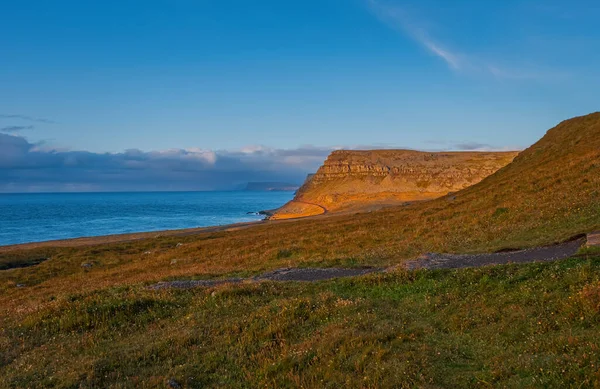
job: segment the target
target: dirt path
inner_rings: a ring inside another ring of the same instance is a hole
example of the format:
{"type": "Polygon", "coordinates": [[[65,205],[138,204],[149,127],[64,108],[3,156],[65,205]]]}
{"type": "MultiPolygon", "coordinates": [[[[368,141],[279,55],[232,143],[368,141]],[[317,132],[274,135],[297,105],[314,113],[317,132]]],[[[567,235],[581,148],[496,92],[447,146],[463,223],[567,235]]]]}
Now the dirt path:
{"type": "Polygon", "coordinates": [[[181,289],[186,289],[198,287],[210,287],[228,283],[230,284],[249,283],[265,281],[277,281],[281,282],[285,281],[312,282],[332,279],[365,275],[366,274],[385,271],[381,268],[357,268],[353,269],[335,268],[287,268],[285,269],[280,269],[250,278],[236,278],[217,280],[195,280],[160,282],[149,287],[151,289],[156,290],[172,288],[181,289]]]}
{"type": "Polygon", "coordinates": [[[302,200],[294,199],[277,209],[265,212],[267,219],[272,221],[287,220],[296,220],[311,217],[322,216],[328,213],[328,210],[324,207],[318,204],[309,202],[302,200]]]}
{"type": "Polygon", "coordinates": [[[600,231],[596,231],[587,235],[587,246],[590,247],[600,247],[600,231]]]}
{"type": "Polygon", "coordinates": [[[322,214],[327,214],[328,212],[328,210],[324,207],[318,204],[304,201],[302,200],[294,200],[294,201],[305,204],[314,206],[322,209],[322,214]]]}
{"type": "MultiPolygon", "coordinates": [[[[427,253],[418,259],[405,263],[401,266],[409,270],[422,269],[451,269],[515,263],[527,263],[539,261],[552,261],[572,257],[586,242],[586,237],[556,245],[508,252],[468,255],[427,253]]],[[[225,284],[253,283],[264,281],[272,281],[283,282],[287,281],[312,282],[348,277],[360,276],[372,273],[379,273],[393,270],[399,267],[386,268],[290,268],[280,269],[250,278],[235,278],[216,280],[187,280],[162,282],[149,286],[150,289],[156,290],[172,288],[185,289],[200,287],[210,287],[225,284]]]]}
{"type": "Polygon", "coordinates": [[[476,267],[512,263],[526,263],[540,261],[552,261],[567,258],[574,255],[586,242],[586,237],[556,245],[522,250],[496,253],[467,255],[428,253],[415,260],[407,262],[406,266],[409,270],[422,268],[433,269],[446,269],[472,267],[476,267]]]}

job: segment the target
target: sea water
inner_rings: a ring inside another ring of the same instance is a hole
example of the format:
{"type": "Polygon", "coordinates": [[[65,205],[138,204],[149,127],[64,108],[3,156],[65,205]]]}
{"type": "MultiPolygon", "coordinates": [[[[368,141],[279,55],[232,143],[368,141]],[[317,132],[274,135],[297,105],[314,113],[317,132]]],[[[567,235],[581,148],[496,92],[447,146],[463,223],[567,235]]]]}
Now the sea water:
{"type": "Polygon", "coordinates": [[[293,198],[293,192],[266,192],[233,191],[229,192],[170,192],[132,193],[68,193],[36,194],[0,194],[0,245],[126,233],[179,229],[223,225],[241,222],[258,221],[265,217],[252,212],[278,208],[293,198]]]}

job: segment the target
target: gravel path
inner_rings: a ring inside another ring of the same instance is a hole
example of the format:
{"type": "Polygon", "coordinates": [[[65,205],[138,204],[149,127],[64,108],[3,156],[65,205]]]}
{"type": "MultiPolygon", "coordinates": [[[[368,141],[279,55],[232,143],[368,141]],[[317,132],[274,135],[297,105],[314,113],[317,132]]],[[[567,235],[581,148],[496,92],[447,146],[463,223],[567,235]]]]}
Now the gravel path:
{"type": "Polygon", "coordinates": [[[596,231],[587,235],[587,246],[590,247],[600,247],[600,231],[596,231]]]}
{"type": "Polygon", "coordinates": [[[357,268],[353,269],[335,268],[289,268],[285,269],[281,269],[270,272],[257,277],[253,280],[260,281],[266,280],[273,281],[296,281],[311,282],[336,278],[350,277],[363,275],[376,272],[380,272],[384,270],[383,268],[357,268]]]}
{"type": "Polygon", "coordinates": [[[507,252],[483,254],[467,255],[428,253],[423,255],[416,260],[410,261],[405,264],[406,268],[410,270],[423,268],[432,269],[445,269],[475,267],[512,263],[526,263],[540,261],[550,261],[562,259],[573,256],[586,242],[585,238],[575,240],[557,245],[507,252]]]}
{"type": "MultiPolygon", "coordinates": [[[[484,254],[468,255],[428,253],[415,260],[406,262],[403,266],[409,270],[420,269],[446,269],[476,267],[512,263],[527,263],[539,261],[551,261],[572,257],[586,242],[585,238],[579,239],[551,246],[506,252],[484,254]]],[[[393,270],[394,268],[285,268],[266,273],[252,278],[235,278],[215,280],[189,280],[160,282],[147,288],[155,290],[172,288],[179,289],[187,289],[199,287],[210,287],[228,283],[230,284],[251,283],[266,281],[272,281],[283,282],[287,281],[310,282],[357,276],[393,270]]]]}
{"type": "Polygon", "coordinates": [[[235,278],[216,280],[198,280],[161,282],[150,286],[149,288],[155,290],[165,289],[169,288],[184,289],[199,287],[211,287],[227,283],[234,284],[238,284],[244,282],[249,283],[265,281],[276,281],[280,282],[287,281],[312,282],[347,277],[359,276],[371,273],[384,271],[384,268],[358,268],[354,269],[336,268],[285,268],[266,273],[252,278],[235,278]]]}

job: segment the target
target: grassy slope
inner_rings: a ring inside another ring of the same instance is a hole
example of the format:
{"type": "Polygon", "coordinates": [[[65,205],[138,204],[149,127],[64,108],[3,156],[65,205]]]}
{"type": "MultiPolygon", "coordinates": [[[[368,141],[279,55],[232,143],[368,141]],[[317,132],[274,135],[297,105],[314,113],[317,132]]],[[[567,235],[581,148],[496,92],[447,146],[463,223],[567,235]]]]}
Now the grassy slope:
{"type": "Polygon", "coordinates": [[[172,375],[185,382],[190,377],[215,385],[235,382],[284,383],[304,382],[308,386],[319,386],[319,379],[343,383],[347,374],[356,387],[411,385],[476,384],[476,380],[511,386],[580,381],[598,374],[598,307],[596,301],[600,268],[598,257],[561,263],[492,269],[374,276],[358,281],[329,282],[312,285],[267,285],[218,288],[214,298],[209,291],[149,292],[140,287],[144,283],[168,278],[224,276],[294,265],[307,266],[395,264],[425,251],[472,252],[549,243],[600,228],[600,113],[562,123],[503,170],[451,198],[366,214],[344,215],[268,224],[244,230],[71,248],[45,248],[0,253],[0,262],[51,256],[50,260],[34,267],[0,272],[0,306],[2,310],[0,342],[0,371],[14,386],[50,384],[50,377],[63,384],[82,382],[92,385],[135,385],[135,377],[150,386],[164,384],[165,377],[172,375]],[[84,261],[95,265],[88,272],[79,265],[84,261]],[[26,288],[15,288],[15,283],[26,283],[26,288]]]}
{"type": "Polygon", "coordinates": [[[10,387],[143,387],[162,387],[169,378],[192,387],[427,387],[551,387],[592,387],[600,378],[600,341],[597,336],[600,323],[600,255],[553,263],[456,271],[422,271],[409,274],[404,272],[311,284],[265,284],[184,291],[151,292],[137,287],[115,288],[58,299],[5,330],[2,346],[3,384],[10,387]]]}

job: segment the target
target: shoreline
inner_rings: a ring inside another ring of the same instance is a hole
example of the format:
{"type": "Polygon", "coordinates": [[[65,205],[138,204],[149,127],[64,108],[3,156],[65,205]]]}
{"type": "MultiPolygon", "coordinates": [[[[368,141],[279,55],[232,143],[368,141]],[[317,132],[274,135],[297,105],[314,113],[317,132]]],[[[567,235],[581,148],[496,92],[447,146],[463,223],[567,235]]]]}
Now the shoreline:
{"type": "Polygon", "coordinates": [[[269,220],[256,220],[258,221],[243,222],[223,225],[180,229],[138,232],[119,234],[114,234],[82,237],[13,244],[11,245],[0,245],[0,252],[5,252],[20,249],[31,249],[47,247],[70,247],[89,246],[103,244],[129,242],[162,237],[183,236],[187,236],[205,233],[228,231],[248,228],[259,225],[266,224],[269,220]]]}
{"type": "Polygon", "coordinates": [[[162,237],[185,236],[196,235],[204,233],[210,233],[239,230],[267,224],[273,224],[289,222],[293,222],[301,220],[324,218],[353,213],[368,213],[390,207],[405,206],[408,204],[404,203],[402,204],[373,204],[369,207],[340,211],[331,213],[327,212],[322,214],[301,216],[286,218],[271,218],[272,214],[279,209],[258,211],[257,213],[266,217],[260,220],[213,226],[199,227],[180,229],[152,231],[146,231],[118,234],[113,234],[72,238],[5,245],[0,245],[0,253],[9,252],[14,250],[43,248],[48,247],[76,247],[129,242],[162,237]]]}
{"type": "Polygon", "coordinates": [[[230,224],[182,229],[165,230],[102,235],[52,240],[6,245],[0,245],[0,253],[23,249],[32,249],[48,247],[76,247],[129,242],[162,237],[188,236],[206,233],[210,233],[241,230],[261,225],[297,221],[303,219],[311,219],[324,215],[316,215],[314,216],[309,216],[286,219],[263,219],[254,221],[234,223],[230,224]]]}

